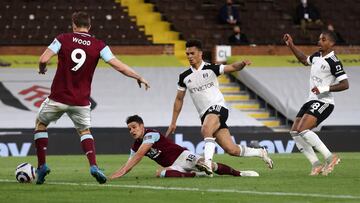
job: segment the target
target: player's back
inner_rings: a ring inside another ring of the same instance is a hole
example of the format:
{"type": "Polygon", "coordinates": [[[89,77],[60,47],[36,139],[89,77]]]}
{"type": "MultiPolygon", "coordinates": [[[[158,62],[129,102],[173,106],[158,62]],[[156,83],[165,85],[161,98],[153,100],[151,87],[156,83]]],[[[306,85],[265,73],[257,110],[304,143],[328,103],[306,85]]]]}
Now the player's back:
{"type": "Polygon", "coordinates": [[[89,100],[91,89],[91,84],[94,72],[100,57],[100,52],[105,46],[104,42],[93,37],[89,33],[76,32],[72,33],[68,33],[57,36],[53,43],[60,43],[60,48],[58,51],[58,64],[56,74],[51,89],[51,94],[49,98],[56,101],[70,105],[83,106],[89,105],[89,100]]]}
{"type": "MultiPolygon", "coordinates": [[[[168,138],[164,136],[159,132],[155,130],[151,129],[145,129],[144,138],[144,140],[153,139],[155,139],[151,148],[146,154],[146,156],[147,156],[155,161],[160,165],[164,167],[167,167],[172,165],[178,157],[185,149],[179,145],[175,144],[173,141],[168,138]],[[156,134],[156,138],[152,135],[156,134]]],[[[141,145],[143,141],[138,139],[134,143],[132,147],[132,150],[137,151],[141,145]]]]}

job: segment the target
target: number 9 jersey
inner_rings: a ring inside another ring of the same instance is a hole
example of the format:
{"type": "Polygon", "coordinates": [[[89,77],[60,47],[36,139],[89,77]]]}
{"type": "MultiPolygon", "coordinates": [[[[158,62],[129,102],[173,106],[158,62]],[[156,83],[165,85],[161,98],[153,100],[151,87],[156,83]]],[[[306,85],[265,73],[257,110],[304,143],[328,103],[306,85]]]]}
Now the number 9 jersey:
{"type": "Polygon", "coordinates": [[[104,42],[93,37],[89,34],[85,32],[75,32],[73,33],[67,33],[58,35],[50,45],[48,48],[58,55],[58,62],[57,69],[51,88],[51,93],[49,98],[55,101],[69,105],[78,106],[86,106],[90,104],[89,100],[91,91],[91,84],[94,72],[98,62],[99,58],[102,58],[106,63],[114,57],[110,49],[104,42]]]}

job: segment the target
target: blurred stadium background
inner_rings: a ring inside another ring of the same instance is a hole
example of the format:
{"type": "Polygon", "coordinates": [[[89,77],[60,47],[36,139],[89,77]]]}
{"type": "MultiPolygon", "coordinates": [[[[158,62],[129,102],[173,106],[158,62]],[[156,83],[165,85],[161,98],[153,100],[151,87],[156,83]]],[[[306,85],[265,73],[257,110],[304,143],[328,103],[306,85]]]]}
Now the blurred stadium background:
{"type": "MultiPolygon", "coordinates": [[[[310,29],[308,35],[303,35],[299,26],[294,24],[295,7],[300,2],[292,0],[234,0],[234,5],[239,11],[242,31],[246,33],[250,41],[250,45],[230,46],[227,40],[232,31],[232,26],[219,24],[217,18],[219,10],[225,1],[215,0],[185,0],[181,1],[161,0],[55,0],[51,1],[39,0],[2,0],[0,6],[0,150],[0,156],[22,156],[33,155],[35,151],[32,142],[32,131],[36,112],[40,103],[47,97],[56,66],[56,57],[50,62],[48,75],[42,76],[37,74],[38,57],[57,35],[64,32],[71,32],[71,14],[75,11],[82,10],[91,14],[92,24],[91,33],[106,42],[120,59],[134,68],[148,79],[152,87],[146,92],[138,88],[134,82],[114,72],[103,62],[99,63],[92,89],[92,124],[99,154],[128,153],[128,145],[132,139],[127,134],[126,126],[124,121],[127,116],[135,114],[142,115],[148,127],[158,127],[164,132],[170,122],[178,75],[188,64],[184,53],[186,40],[193,38],[200,39],[204,45],[205,59],[210,62],[219,63],[229,63],[234,60],[247,58],[252,61],[252,65],[239,73],[218,77],[230,111],[229,126],[236,142],[246,144],[257,142],[268,147],[270,152],[279,153],[291,153],[297,150],[288,132],[295,114],[307,97],[309,70],[301,66],[281,41],[283,33],[290,33],[303,51],[308,55],[317,50],[316,42],[321,29],[317,28],[310,29]]],[[[315,0],[310,1],[318,7],[324,22],[332,22],[346,40],[346,45],[336,46],[336,51],[343,63],[350,80],[350,90],[335,94],[335,112],[317,129],[322,139],[335,151],[360,151],[358,146],[360,126],[360,95],[359,91],[360,63],[360,33],[359,0],[338,1],[334,0],[315,0]]],[[[200,121],[188,96],[178,122],[178,131],[173,137],[177,143],[201,153],[203,144],[199,135],[200,121]]],[[[49,128],[50,137],[49,154],[82,154],[70,120],[65,116],[49,128]],[[68,149],[62,149],[55,143],[68,143],[68,149]]],[[[221,154],[222,150],[218,148],[217,152],[221,154]]]]}

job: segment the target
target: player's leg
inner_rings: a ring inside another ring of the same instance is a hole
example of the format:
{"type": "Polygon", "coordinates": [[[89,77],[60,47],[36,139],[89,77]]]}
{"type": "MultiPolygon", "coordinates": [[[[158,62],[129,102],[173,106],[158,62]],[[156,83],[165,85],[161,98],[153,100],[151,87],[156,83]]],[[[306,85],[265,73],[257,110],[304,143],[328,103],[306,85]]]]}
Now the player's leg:
{"type": "Polygon", "coordinates": [[[180,171],[172,168],[172,167],[168,167],[156,171],[156,177],[164,178],[173,177],[195,177],[196,175],[196,173],[194,172],[190,172],[180,171]]]}
{"type": "Polygon", "coordinates": [[[101,184],[106,183],[107,179],[105,175],[98,167],[96,161],[95,145],[93,136],[92,135],[90,129],[85,129],[83,130],[78,130],[79,136],[80,136],[81,146],[84,152],[87,157],[90,167],[90,174],[101,184]]]}
{"type": "Polygon", "coordinates": [[[211,166],[212,161],[215,150],[216,144],[215,139],[213,136],[214,132],[220,127],[220,124],[219,115],[211,113],[206,115],[202,125],[201,132],[202,135],[204,139],[205,144],[204,147],[204,157],[205,161],[204,162],[207,168],[210,169],[209,171],[211,171],[211,166]]]}
{"type": "Polygon", "coordinates": [[[50,173],[50,169],[46,163],[46,152],[48,145],[48,136],[47,127],[50,123],[59,119],[62,115],[64,113],[63,110],[66,107],[62,104],[48,99],[46,99],[42,104],[39,109],[35,125],[34,138],[35,145],[38,162],[38,166],[36,171],[37,177],[36,184],[43,184],[45,180],[45,176],[50,173]]]}
{"type": "Polygon", "coordinates": [[[257,177],[260,175],[255,171],[239,171],[225,164],[216,162],[218,163],[213,162],[213,170],[216,174],[221,175],[228,175],[244,177],[257,177]]]}
{"type": "Polygon", "coordinates": [[[230,133],[228,129],[229,128],[223,128],[218,130],[215,134],[216,140],[217,142],[228,154],[233,156],[254,157],[254,156],[262,158],[264,162],[268,165],[268,167],[272,169],[273,167],[273,162],[269,156],[265,148],[253,148],[241,145],[239,145],[235,144],[231,137],[230,133]]]}
{"type": "Polygon", "coordinates": [[[34,138],[36,153],[38,161],[38,166],[36,172],[37,175],[36,184],[43,184],[45,181],[45,176],[49,174],[50,173],[50,169],[46,163],[46,152],[48,145],[48,140],[47,125],[41,122],[37,119],[36,120],[36,125],[34,134],[34,138]]]}
{"type": "Polygon", "coordinates": [[[87,157],[88,161],[90,166],[97,165],[96,160],[95,146],[94,139],[91,133],[90,129],[86,129],[82,130],[78,130],[78,135],[79,133],[80,139],[81,147],[83,151],[87,157]]]}
{"type": "Polygon", "coordinates": [[[321,141],[317,134],[311,130],[313,128],[320,124],[324,120],[330,115],[333,110],[333,105],[316,101],[314,101],[309,111],[305,113],[300,122],[297,131],[301,133],[298,134],[303,137],[306,142],[312,146],[324,156],[325,160],[325,165],[322,171],[323,175],[327,175],[333,170],[334,166],[340,162],[340,158],[336,154],[332,154],[325,144],[321,141]]]}
{"type": "MultiPolygon", "coordinates": [[[[300,152],[304,154],[304,156],[308,159],[312,166],[312,169],[310,175],[317,175],[321,173],[323,166],[319,160],[311,145],[305,141],[303,137],[299,135],[299,133],[297,130],[302,116],[304,115],[302,113],[301,115],[297,114],[301,117],[296,117],[291,129],[290,134],[295,142],[296,145],[300,152]]],[[[299,114],[301,111],[300,109],[300,111],[299,114]]]]}
{"type": "Polygon", "coordinates": [[[177,158],[173,163],[171,166],[165,168],[159,169],[158,169],[156,173],[157,177],[194,177],[196,176],[196,172],[191,169],[194,169],[197,162],[200,157],[200,156],[197,155],[187,150],[184,150],[177,158]]]}
{"type": "Polygon", "coordinates": [[[74,107],[69,107],[69,111],[67,111],[67,113],[70,118],[73,122],[75,127],[77,130],[78,134],[80,137],[81,147],[87,157],[90,166],[97,165],[96,160],[95,148],[94,139],[91,133],[90,128],[91,123],[90,120],[90,106],[72,106],[74,107]]]}
{"type": "Polygon", "coordinates": [[[221,175],[228,175],[237,176],[241,176],[239,171],[227,165],[221,163],[215,162],[213,162],[213,170],[216,174],[221,175]]]}
{"type": "MultiPolygon", "coordinates": [[[[239,171],[225,164],[220,163],[212,162],[212,171],[219,175],[223,175],[242,176],[259,176],[258,172],[252,171],[239,171]]],[[[186,162],[186,166],[183,168],[187,171],[194,171],[196,174],[196,176],[203,176],[208,175],[207,173],[207,169],[205,166],[204,162],[204,158],[199,155],[195,154],[192,154],[190,159],[187,160],[191,160],[193,161],[188,161],[186,162]],[[203,172],[205,173],[200,173],[203,172]]]]}
{"type": "Polygon", "coordinates": [[[48,138],[47,125],[43,123],[38,119],[36,119],[35,129],[34,134],[34,139],[36,152],[38,160],[38,164],[37,166],[38,168],[46,163],[46,152],[48,145],[48,138]]]}
{"type": "Polygon", "coordinates": [[[193,153],[192,152],[188,150],[184,150],[177,158],[170,167],[166,168],[166,173],[163,168],[159,173],[162,171],[161,177],[184,177],[203,176],[210,176],[211,177],[213,173],[211,168],[207,167],[204,162],[204,158],[197,154],[193,153]]]}
{"type": "Polygon", "coordinates": [[[80,140],[82,149],[87,157],[90,167],[90,171],[91,175],[95,177],[97,181],[101,184],[105,183],[107,179],[103,172],[98,168],[96,160],[95,142],[90,130],[90,124],[91,126],[90,117],[91,119],[90,110],[90,105],[88,106],[70,106],[68,111],[67,112],[68,115],[71,119],[73,121],[74,125],[77,130],[80,137],[80,140]]]}

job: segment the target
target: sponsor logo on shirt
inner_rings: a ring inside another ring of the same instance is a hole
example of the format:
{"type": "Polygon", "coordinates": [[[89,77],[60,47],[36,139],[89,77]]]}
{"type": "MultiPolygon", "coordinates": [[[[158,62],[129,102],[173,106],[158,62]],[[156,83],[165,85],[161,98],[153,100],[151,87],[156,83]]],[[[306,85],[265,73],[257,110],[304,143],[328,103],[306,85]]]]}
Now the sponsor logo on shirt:
{"type": "Polygon", "coordinates": [[[189,89],[190,93],[193,93],[203,91],[210,88],[214,86],[214,83],[212,82],[205,84],[198,87],[196,87],[189,89]]]}
{"type": "Polygon", "coordinates": [[[156,159],[161,153],[163,151],[153,148],[151,148],[147,153],[146,155],[150,158],[152,159],[156,159]]]}

